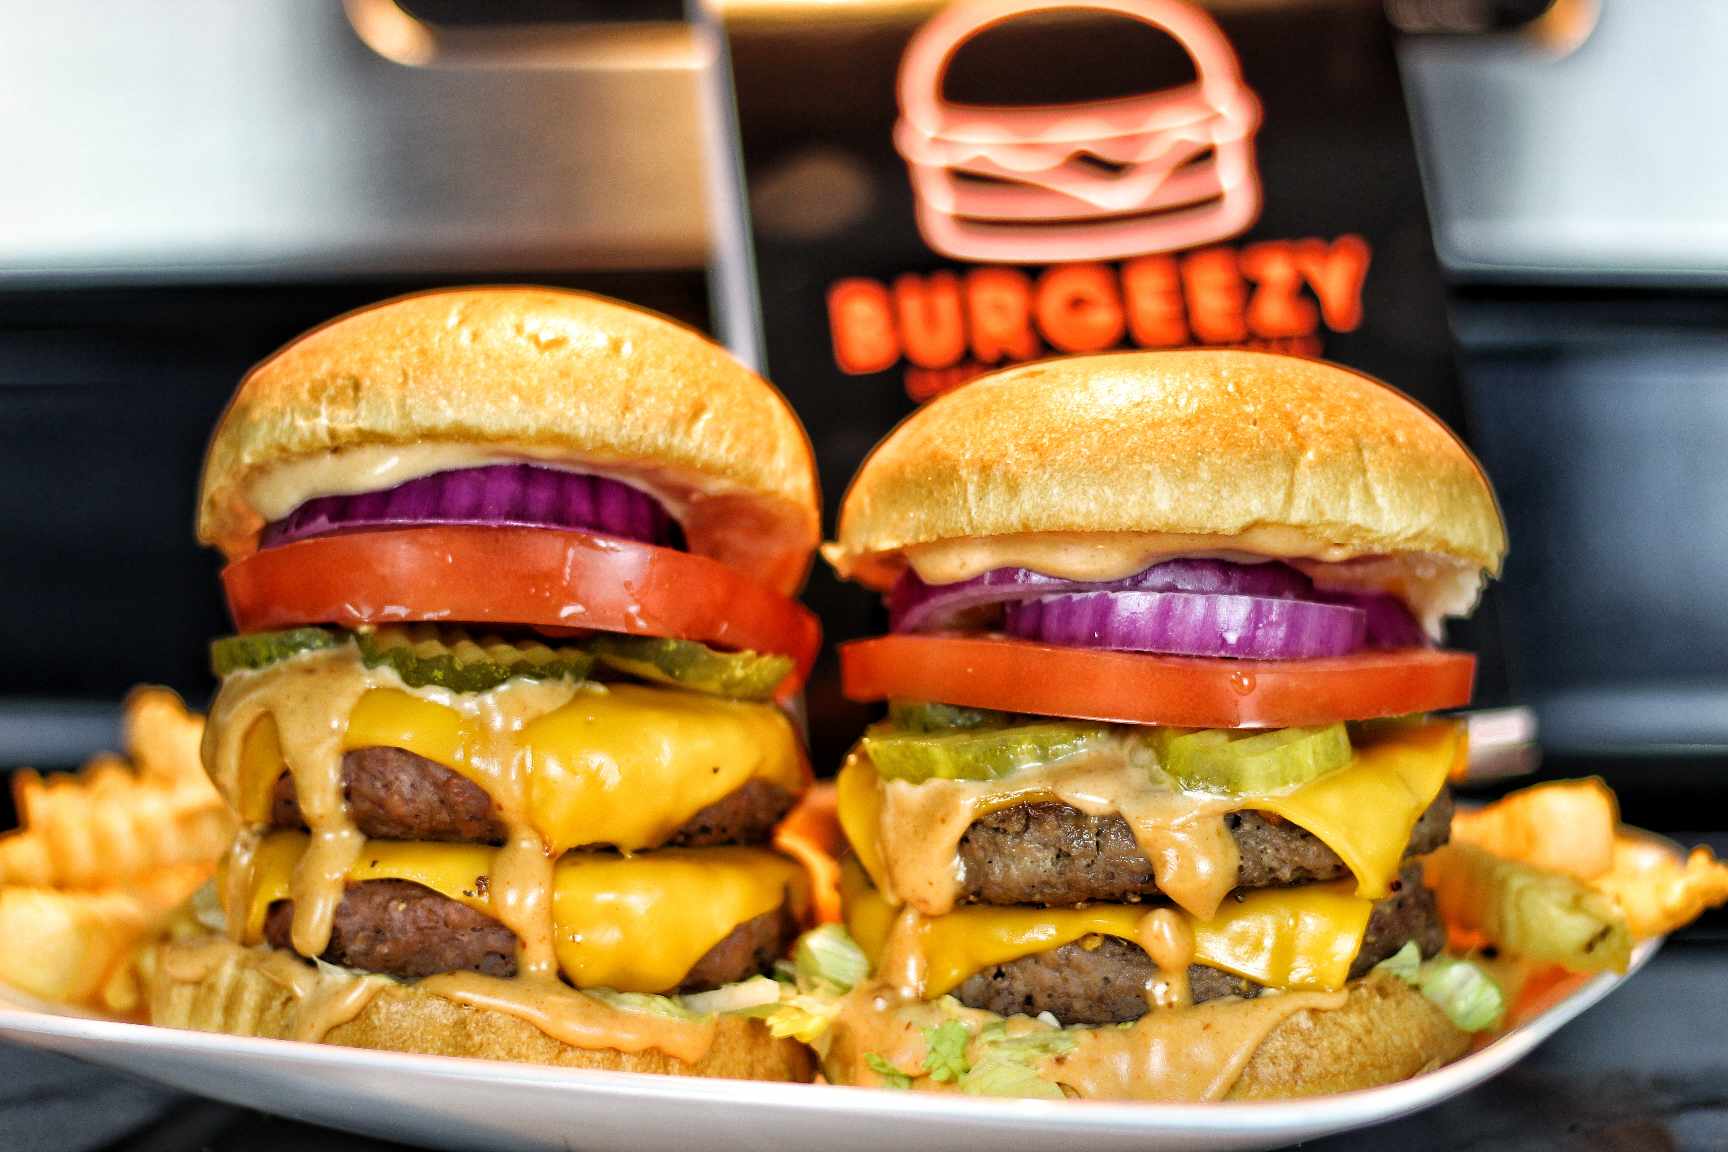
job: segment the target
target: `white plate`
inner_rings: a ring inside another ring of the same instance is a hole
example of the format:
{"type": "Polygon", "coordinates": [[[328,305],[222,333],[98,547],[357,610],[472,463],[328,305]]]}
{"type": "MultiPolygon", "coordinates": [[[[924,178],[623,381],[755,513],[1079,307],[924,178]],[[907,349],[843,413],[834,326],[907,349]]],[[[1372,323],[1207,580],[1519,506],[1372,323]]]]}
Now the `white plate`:
{"type": "MultiPolygon", "coordinates": [[[[1088,1152],[1263,1149],[1383,1122],[1447,1100],[1505,1070],[1627,978],[1610,974],[1592,980],[1538,1016],[1466,1058],[1426,1075],[1381,1088],[1287,1103],[1183,1105],[1010,1101],[888,1091],[577,1071],[527,1065],[408,1055],[181,1031],[59,1015],[0,1004],[0,1038],[69,1055],[202,1095],[352,1132],[449,1149],[574,1149],[627,1152],[784,1148],[879,1152],[886,1148],[977,1148],[998,1152],[1050,1148],[1083,1134],[1088,1152]]],[[[1648,961],[1662,941],[1652,939],[1635,950],[1628,977],[1648,961]]]]}

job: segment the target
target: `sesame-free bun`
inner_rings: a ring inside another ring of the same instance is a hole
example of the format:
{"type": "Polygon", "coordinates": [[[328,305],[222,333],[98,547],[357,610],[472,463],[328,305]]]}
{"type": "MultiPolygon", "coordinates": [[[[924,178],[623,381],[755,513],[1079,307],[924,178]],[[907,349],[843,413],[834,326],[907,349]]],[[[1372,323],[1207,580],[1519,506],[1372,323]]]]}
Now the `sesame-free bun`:
{"type": "MultiPolygon", "coordinates": [[[[356,1015],[332,1027],[319,1042],[338,1046],[615,1071],[805,1082],[814,1074],[812,1053],[793,1039],[775,1039],[760,1020],[719,1015],[712,1044],[701,1059],[690,1063],[653,1048],[637,1052],[576,1047],[553,1038],[528,1022],[500,1011],[462,1005],[407,983],[388,983],[356,1015]]],[[[150,977],[150,1023],[160,1026],[272,1039],[296,1039],[294,995],[253,963],[249,951],[229,944],[216,964],[203,955],[227,942],[194,941],[163,945],[153,959],[150,977]],[[178,957],[191,959],[190,971],[181,973],[178,957]]]]}
{"type": "Polygon", "coordinates": [[[1190,551],[1265,553],[1330,561],[1365,556],[1421,554],[1496,574],[1507,542],[1493,492],[1476,461],[1450,431],[1417,403],[1379,381],[1331,363],[1257,352],[1189,350],[1108,354],[1043,361],[981,377],[933,401],[901,423],[869,456],[853,480],[840,512],[837,540],[823,551],[840,573],[883,588],[905,564],[907,549],[969,539],[1053,535],[1093,541],[1121,534],[1191,541],[1190,551]]]}
{"type": "MultiPolygon", "coordinates": [[[[482,287],[434,291],[388,301],[345,315],[300,337],[255,367],[242,382],[209,443],[199,499],[198,537],[233,557],[253,550],[262,526],[315,496],[367,490],[394,453],[416,474],[493,462],[528,461],[611,475],[651,492],[682,522],[691,550],[728,562],[786,593],[797,589],[819,536],[819,502],[813,454],[804,429],[781,394],[710,339],[656,314],[590,294],[541,287],[482,287]]],[[[413,478],[398,467],[384,487],[413,478]]]]}
{"type": "MultiPolygon", "coordinates": [[[[1468,1049],[1471,1037],[1453,1026],[1444,1013],[1416,990],[1390,976],[1375,975],[1350,983],[1345,1003],[1332,1010],[1303,1009],[1281,1021],[1262,1040],[1225,1096],[1227,1100],[1267,1100],[1318,1096],[1395,1083],[1456,1059],[1468,1049]]],[[[864,1073],[866,1055],[841,1014],[821,1068],[830,1082],[842,1084],[875,1082],[864,1073]]],[[[1047,1068],[1042,1075],[1077,1096],[1077,1087],[1064,1083],[1059,1069],[1047,1068]]],[[[1235,1011],[1234,1006],[1218,1006],[1224,1012],[1235,1011]]],[[[1193,1011],[1179,1008],[1161,1011],[1193,1011]]]]}

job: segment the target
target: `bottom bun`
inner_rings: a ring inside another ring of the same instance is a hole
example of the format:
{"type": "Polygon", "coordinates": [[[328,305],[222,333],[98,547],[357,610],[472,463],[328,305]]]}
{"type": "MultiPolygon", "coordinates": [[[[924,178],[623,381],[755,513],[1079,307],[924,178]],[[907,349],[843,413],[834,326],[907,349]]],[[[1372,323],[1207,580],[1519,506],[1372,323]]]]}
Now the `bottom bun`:
{"type": "Polygon", "coordinates": [[[795,1040],[774,1038],[759,1019],[718,1015],[712,1043],[702,1057],[688,1062],[653,1048],[635,1052],[579,1047],[557,1040],[526,1021],[500,1011],[463,1005],[411,984],[377,981],[377,988],[354,1014],[333,1024],[320,1036],[309,1035],[301,1022],[300,996],[265,968],[266,948],[246,949],[221,939],[164,945],[149,960],[151,1023],[161,1026],[273,1039],[313,1039],[326,1044],[375,1050],[508,1061],[588,1069],[807,1083],[815,1073],[811,1053],[795,1040]]]}
{"type": "MultiPolygon", "coordinates": [[[[1296,1010],[1265,1032],[1235,1077],[1222,1073],[1206,1098],[1233,1100],[1283,1099],[1316,1096],[1378,1086],[1410,1078],[1460,1057],[1470,1046],[1470,1036],[1453,1025],[1442,1011],[1413,988],[1391,976],[1376,975],[1351,983],[1342,1004],[1334,1008],[1296,1010]]],[[[833,1084],[878,1083],[875,1075],[866,1071],[865,1035],[893,1035],[878,1026],[854,1032],[843,1013],[831,1032],[822,1071],[833,1084]]],[[[1040,1072],[1041,1077],[1058,1084],[1067,1095],[1103,1099],[1185,1099],[1144,1083],[1127,1082],[1120,1092],[1084,1093],[1066,1080],[1055,1057],[1040,1072]]],[[[1182,1012],[1213,1011],[1213,1021],[1227,1029],[1231,1016],[1254,1010],[1255,1001],[1214,1002],[1197,1009],[1163,1010],[1182,1012]]],[[[1085,1040],[1086,1031],[1107,1039],[1114,1028],[1069,1030],[1085,1040]]],[[[942,1088],[920,1079],[919,1088],[942,1088]]]]}

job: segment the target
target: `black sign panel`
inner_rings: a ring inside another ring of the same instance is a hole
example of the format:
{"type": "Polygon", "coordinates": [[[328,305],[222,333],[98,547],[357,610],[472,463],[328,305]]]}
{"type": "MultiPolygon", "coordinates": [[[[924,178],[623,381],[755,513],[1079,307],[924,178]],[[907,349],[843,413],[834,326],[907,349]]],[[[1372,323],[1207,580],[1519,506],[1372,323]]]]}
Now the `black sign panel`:
{"type": "MultiPolygon", "coordinates": [[[[919,403],[995,367],[1044,356],[1134,347],[1245,346],[1334,359],[1390,381],[1459,427],[1463,418],[1442,291],[1390,32],[1376,3],[1198,5],[1188,0],[966,0],[943,7],[841,6],[818,19],[747,10],[728,21],[765,332],[768,373],[797,406],[815,441],[832,525],[845,482],[872,444],[919,403]]],[[[808,595],[837,641],[883,629],[875,596],[842,587],[824,570],[808,595]]],[[[822,732],[854,732],[864,719],[839,700],[831,656],[811,686],[810,706],[822,732]]]]}

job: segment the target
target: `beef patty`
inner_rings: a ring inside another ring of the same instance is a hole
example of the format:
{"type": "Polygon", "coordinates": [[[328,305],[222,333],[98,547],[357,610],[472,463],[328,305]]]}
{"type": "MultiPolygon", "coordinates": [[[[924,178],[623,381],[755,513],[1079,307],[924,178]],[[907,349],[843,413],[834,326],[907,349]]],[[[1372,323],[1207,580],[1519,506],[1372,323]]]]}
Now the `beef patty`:
{"type": "MultiPolygon", "coordinates": [[[[1108,1024],[1136,1020],[1148,1010],[1144,988],[1157,972],[1152,960],[1137,944],[1115,937],[1097,937],[987,968],[969,977],[954,993],[964,1004],[1003,1015],[1051,1013],[1065,1024],[1108,1024]]],[[[1422,886],[1420,865],[1410,865],[1402,872],[1393,895],[1375,905],[1350,974],[1355,979],[1414,939],[1425,957],[1435,955],[1445,944],[1445,929],[1436,911],[1432,892],[1422,886]]],[[[1263,989],[1253,981],[1199,964],[1187,969],[1193,1003],[1230,996],[1255,997],[1263,989]]]]}
{"type": "MultiPolygon", "coordinates": [[[[417,978],[447,972],[470,971],[508,979],[517,973],[517,939],[510,929],[484,913],[417,883],[398,880],[370,880],[349,886],[335,914],[329,946],[320,958],[341,966],[403,978],[417,978]]],[[[681,992],[702,991],[767,971],[797,933],[798,924],[789,904],[785,904],[739,925],[695,962],[675,990],[681,992]]],[[[292,901],[282,900],[270,904],[263,929],[267,943],[278,949],[291,950],[292,901]]]]}
{"type": "MultiPolygon", "coordinates": [[[[1150,864],[1140,850],[1126,821],[1120,815],[1090,816],[1061,803],[1034,803],[1007,808],[987,815],[969,826],[960,843],[959,855],[963,868],[962,901],[975,903],[1069,905],[1091,901],[1132,902],[1156,895],[1159,890],[1150,864]]],[[[1349,871],[1340,857],[1314,835],[1287,821],[1255,811],[1238,811],[1224,817],[1240,858],[1236,888],[1254,888],[1324,881],[1339,878],[1349,871]]],[[[1429,852],[1447,842],[1453,807],[1449,792],[1443,789],[1417,822],[1405,851],[1407,856],[1429,852]]]]}
{"type": "MultiPolygon", "coordinates": [[[[346,752],[341,763],[342,784],[355,825],[367,838],[501,844],[507,834],[485,790],[451,769],[406,750],[392,747],[367,747],[346,752]]],[[[655,847],[761,843],[766,841],[795,798],[783,789],[759,780],[752,780],[698,812],[655,847]]],[[[284,773],[276,782],[272,799],[271,824],[277,827],[305,827],[291,775],[284,773]]]]}

